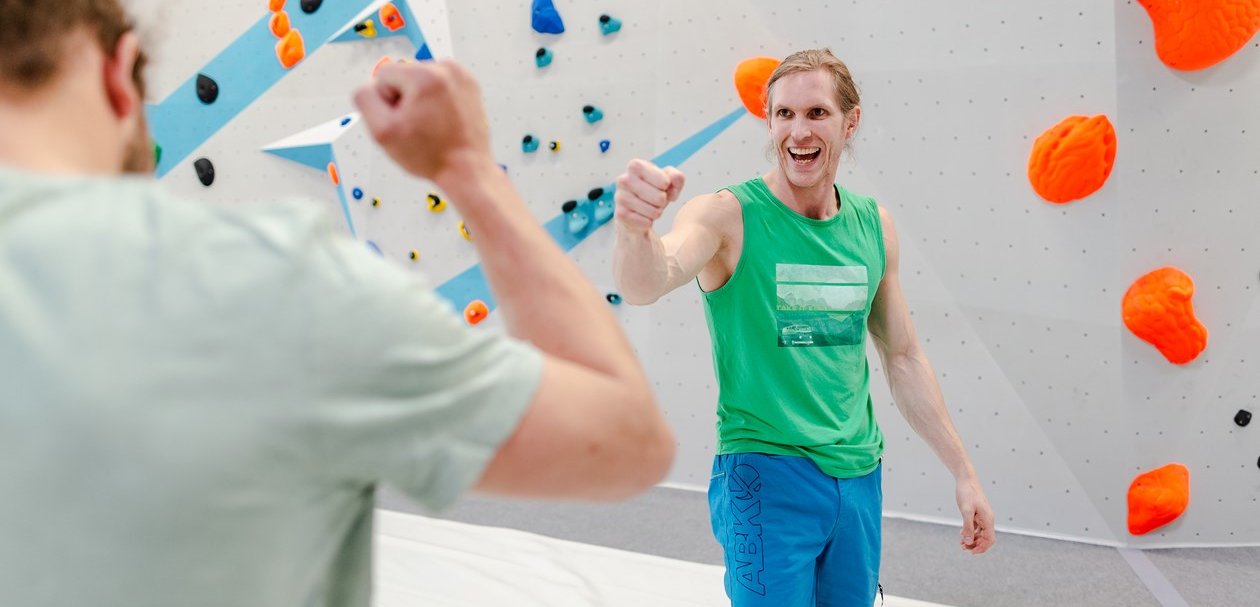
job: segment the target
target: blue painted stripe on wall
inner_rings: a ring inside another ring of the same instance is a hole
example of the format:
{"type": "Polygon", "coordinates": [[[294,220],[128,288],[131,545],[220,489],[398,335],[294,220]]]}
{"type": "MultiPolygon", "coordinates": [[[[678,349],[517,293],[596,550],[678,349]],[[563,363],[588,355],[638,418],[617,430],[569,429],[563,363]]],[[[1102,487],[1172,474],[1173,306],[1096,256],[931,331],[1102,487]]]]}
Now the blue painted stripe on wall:
{"type": "MultiPolygon", "coordinates": [[[[480,265],[478,264],[436,287],[436,292],[449,300],[460,309],[474,299],[482,299],[491,310],[495,309],[494,301],[480,265]]],[[[653,159],[658,166],[679,166],[713,140],[747,112],[742,107],[711,124],[653,159]]],[[[544,228],[564,251],[569,251],[600,228],[592,222],[590,227],[576,235],[568,232],[566,215],[561,213],[544,224],[544,228]]],[[[578,207],[593,218],[594,203],[588,200],[578,207]]],[[[615,187],[611,184],[604,187],[607,191],[615,192],[615,187]]],[[[611,224],[611,220],[602,225],[611,224]]]]}
{"type": "MultiPolygon", "coordinates": [[[[208,105],[201,103],[196,95],[197,73],[193,75],[160,103],[149,108],[148,115],[154,140],[163,147],[162,161],[156,169],[159,177],[167,173],[290,72],[281,66],[275,54],[276,39],[269,30],[270,15],[261,1],[258,6],[265,15],[199,71],[219,83],[219,96],[215,103],[208,105]]],[[[319,10],[309,15],[296,8],[289,11],[292,27],[299,30],[303,37],[307,60],[339,30],[373,0],[341,0],[324,2],[319,10]]],[[[301,62],[292,69],[300,69],[301,62]]]]}

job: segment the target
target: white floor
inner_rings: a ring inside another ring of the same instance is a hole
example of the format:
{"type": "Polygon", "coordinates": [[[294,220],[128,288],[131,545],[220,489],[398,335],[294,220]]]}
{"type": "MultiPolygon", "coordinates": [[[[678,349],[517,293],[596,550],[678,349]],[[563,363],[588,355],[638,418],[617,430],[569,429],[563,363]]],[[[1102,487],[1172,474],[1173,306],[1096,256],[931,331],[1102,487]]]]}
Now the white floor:
{"type": "MultiPolygon", "coordinates": [[[[722,589],[723,568],[550,538],[521,531],[459,523],[384,510],[377,510],[375,607],[534,607],[598,606],[603,607],[721,607],[729,605],[722,589]]],[[[886,596],[885,607],[944,607],[937,604],[886,596]]]]}

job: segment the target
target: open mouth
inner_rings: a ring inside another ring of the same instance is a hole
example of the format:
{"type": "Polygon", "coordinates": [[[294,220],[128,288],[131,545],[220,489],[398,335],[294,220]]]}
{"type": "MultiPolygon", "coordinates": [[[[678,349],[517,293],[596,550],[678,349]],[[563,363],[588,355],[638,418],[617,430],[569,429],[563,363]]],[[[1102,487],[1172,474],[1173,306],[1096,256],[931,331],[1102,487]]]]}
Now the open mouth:
{"type": "Polygon", "coordinates": [[[820,155],[821,149],[817,147],[789,147],[788,150],[790,155],[795,163],[802,166],[809,165],[816,161],[820,155]]]}

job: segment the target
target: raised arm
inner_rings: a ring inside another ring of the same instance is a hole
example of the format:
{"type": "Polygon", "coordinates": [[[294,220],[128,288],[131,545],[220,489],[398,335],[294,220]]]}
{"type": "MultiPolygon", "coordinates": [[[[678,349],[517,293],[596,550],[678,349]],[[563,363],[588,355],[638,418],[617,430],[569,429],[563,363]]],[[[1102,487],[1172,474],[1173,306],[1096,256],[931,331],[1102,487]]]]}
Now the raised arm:
{"type": "Polygon", "coordinates": [[[949,417],[935,373],[918,340],[899,281],[899,243],[891,215],[883,208],[879,208],[885,243],[886,261],[885,274],[877,290],[868,324],[874,345],[881,358],[896,406],[914,431],[925,441],[956,479],[956,498],[963,520],[961,543],[963,548],[976,554],[984,553],[995,541],[993,514],[960,438],[949,417]]]}
{"type": "Polygon", "coordinates": [[[661,169],[643,160],[634,160],[619,178],[616,197],[617,229],[614,271],[616,284],[626,302],[640,305],[653,303],[664,295],[695,278],[718,253],[723,245],[724,226],[731,221],[731,208],[738,208],[722,198],[731,196],[723,193],[702,195],[687,202],[679,211],[670,232],[663,237],[656,234],[652,227],[669,203],[674,201],[682,191],[683,174],[672,168],[661,169]]]}

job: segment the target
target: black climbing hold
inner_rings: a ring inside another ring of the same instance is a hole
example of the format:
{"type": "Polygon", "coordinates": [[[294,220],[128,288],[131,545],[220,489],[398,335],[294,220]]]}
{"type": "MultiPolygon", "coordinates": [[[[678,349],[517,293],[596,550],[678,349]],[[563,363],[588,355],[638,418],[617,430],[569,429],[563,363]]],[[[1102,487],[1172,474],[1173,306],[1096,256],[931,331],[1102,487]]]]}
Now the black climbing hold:
{"type": "Polygon", "coordinates": [[[216,101],[219,94],[219,88],[217,82],[211,78],[203,74],[198,74],[196,85],[196,92],[197,96],[201,102],[208,105],[212,104],[216,101]]]}
{"type": "Polygon", "coordinates": [[[362,32],[368,29],[368,26],[364,23],[359,23],[354,26],[354,31],[357,32],[362,32]]]}
{"type": "Polygon", "coordinates": [[[544,48],[540,47],[536,52],[536,57],[538,58],[543,57],[546,53],[547,48],[544,48]]]}
{"type": "Polygon", "coordinates": [[[522,141],[524,144],[528,144],[532,142],[534,140],[533,139],[532,135],[527,135],[525,136],[524,136],[522,141]]]}
{"type": "Polygon", "coordinates": [[[596,188],[589,191],[587,196],[589,201],[594,201],[600,199],[604,194],[604,188],[596,188]]]}
{"type": "Polygon", "coordinates": [[[1243,409],[1240,409],[1234,418],[1234,422],[1241,427],[1245,427],[1250,423],[1252,416],[1251,412],[1243,409]]]}
{"type": "Polygon", "coordinates": [[[582,108],[582,112],[585,114],[589,114],[594,113],[595,109],[592,105],[587,105],[582,108]]]}
{"type": "Polygon", "coordinates": [[[599,17],[599,22],[603,24],[607,24],[610,20],[611,19],[609,15],[605,14],[604,14],[599,17]]]}
{"type": "Polygon", "coordinates": [[[619,304],[622,300],[621,296],[616,293],[608,293],[606,296],[606,300],[611,304],[615,305],[619,304]]]}
{"type": "Polygon", "coordinates": [[[215,179],[215,171],[213,165],[209,159],[203,158],[194,161],[194,166],[198,179],[203,185],[208,187],[212,185],[215,179]]]}
{"type": "Polygon", "coordinates": [[[323,0],[301,0],[300,5],[303,12],[307,14],[311,14],[317,11],[321,6],[323,0]]]}
{"type": "Polygon", "coordinates": [[[577,200],[571,200],[566,202],[562,206],[562,211],[565,213],[569,213],[576,209],[577,205],[577,200]]]}

